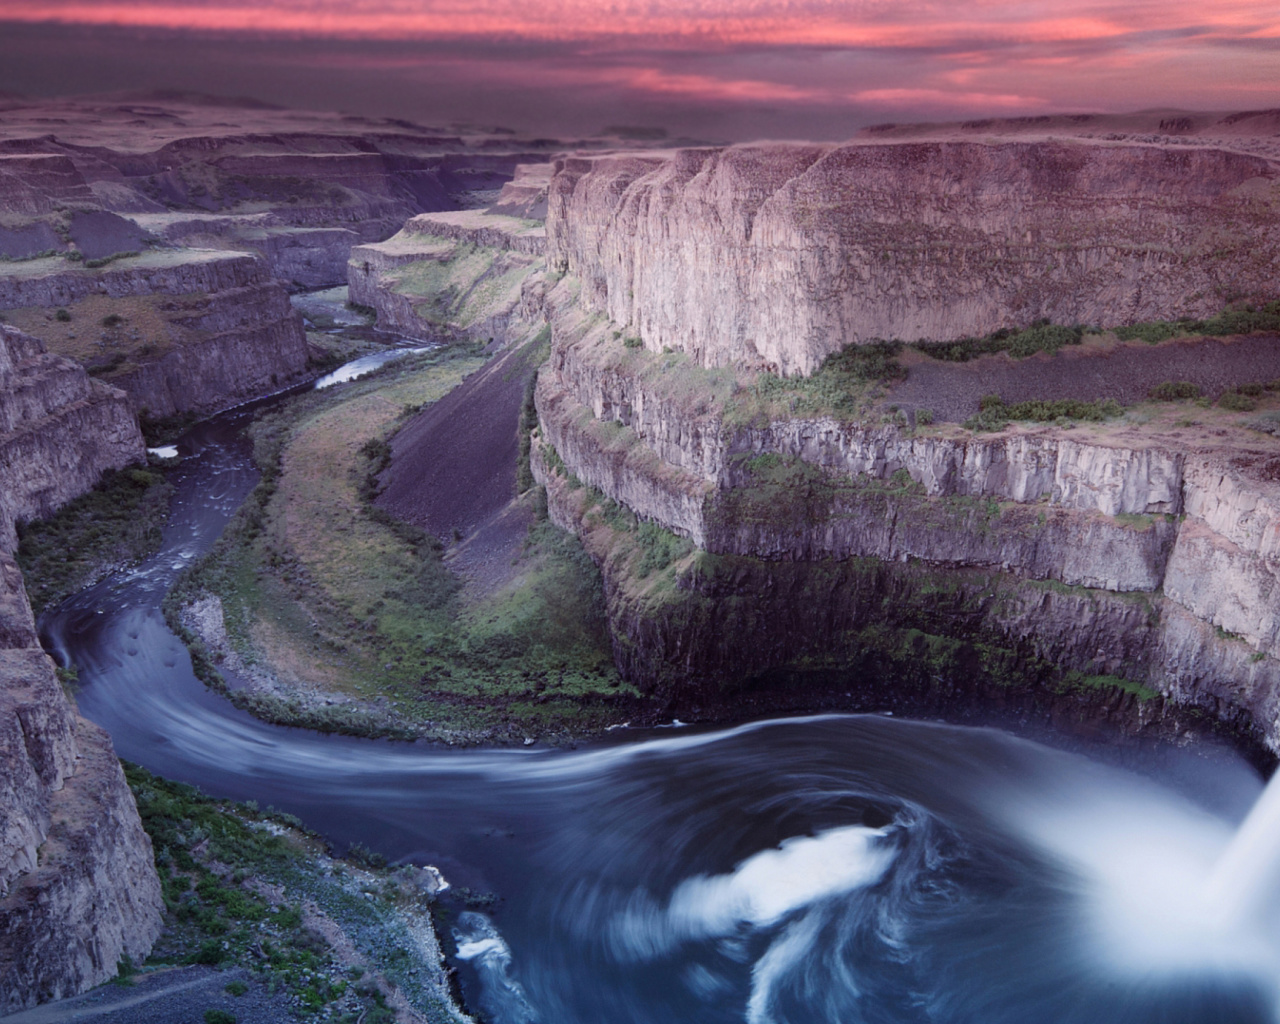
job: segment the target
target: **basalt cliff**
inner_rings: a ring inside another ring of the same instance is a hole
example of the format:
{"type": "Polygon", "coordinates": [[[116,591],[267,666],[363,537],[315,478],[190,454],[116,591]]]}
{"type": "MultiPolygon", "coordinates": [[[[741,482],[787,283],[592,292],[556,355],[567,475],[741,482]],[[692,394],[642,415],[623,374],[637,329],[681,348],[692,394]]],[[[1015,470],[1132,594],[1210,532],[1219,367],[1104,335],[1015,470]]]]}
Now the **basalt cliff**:
{"type": "MultiPolygon", "coordinates": [[[[1244,727],[1280,751],[1280,446],[1264,422],[1207,408],[1235,379],[1222,380],[1190,415],[1149,403],[1101,424],[1013,423],[986,432],[904,413],[893,397],[913,382],[887,379],[850,404],[824,390],[823,359],[872,340],[961,339],[1039,321],[1107,326],[1208,315],[1234,300],[1266,302],[1280,294],[1280,170],[1269,158],[1209,144],[1180,146],[1077,139],[891,140],[869,137],[841,146],[767,145],[563,159],[549,185],[548,262],[565,276],[545,302],[553,330],[552,357],[538,379],[534,475],[546,486],[551,517],[580,535],[604,570],[617,662],[627,676],[649,691],[714,695],[769,679],[828,679],[844,691],[893,677],[905,688],[1006,693],[1027,682],[1062,691],[1109,688],[1141,716],[1193,708],[1244,727]]],[[[1094,399],[1091,381],[1154,357],[1175,365],[1228,350],[1256,381],[1280,379],[1280,340],[1259,336],[1210,342],[1180,337],[1159,350],[1117,341],[1034,359],[1055,397],[1094,399]]],[[[941,408],[967,406],[1014,374],[1009,355],[929,370],[941,408]]]]}
{"type": "Polygon", "coordinates": [[[280,283],[271,278],[267,264],[254,254],[212,250],[158,249],[117,260],[102,268],[86,268],[56,256],[9,265],[0,275],[0,306],[9,320],[37,334],[58,351],[76,356],[90,372],[126,392],[136,413],[158,419],[183,415],[203,415],[297,382],[309,371],[311,355],[301,320],[280,283]]]}
{"type": "Polygon", "coordinates": [[[885,144],[862,140],[842,146],[779,144],[561,160],[549,190],[548,255],[553,267],[572,271],[583,283],[582,302],[633,328],[649,349],[686,351],[702,366],[739,365],[805,375],[845,345],[878,339],[949,340],[1039,320],[1107,326],[1212,313],[1231,300],[1275,298],[1280,291],[1280,247],[1275,230],[1280,191],[1280,168],[1264,157],[1223,149],[1057,140],[1000,139],[981,142],[906,139],[885,144]]]}
{"type": "Polygon", "coordinates": [[[121,957],[144,958],[160,930],[163,905],[149,842],[107,735],[78,715],[62,691],[51,660],[40,647],[19,571],[13,559],[15,521],[45,515],[92,486],[104,469],[122,467],[144,456],[141,437],[124,393],[91,379],[73,362],[47,353],[37,340],[4,326],[0,335],[0,609],[0,793],[0,1014],[84,990],[115,975],[121,957]]]}

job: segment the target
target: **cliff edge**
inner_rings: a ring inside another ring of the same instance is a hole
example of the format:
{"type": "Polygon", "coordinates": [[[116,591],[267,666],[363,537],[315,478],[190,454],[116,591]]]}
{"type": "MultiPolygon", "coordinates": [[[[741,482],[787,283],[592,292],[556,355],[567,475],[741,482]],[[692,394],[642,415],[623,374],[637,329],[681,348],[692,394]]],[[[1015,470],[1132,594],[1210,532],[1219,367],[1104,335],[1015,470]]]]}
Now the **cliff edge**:
{"type": "Polygon", "coordinates": [[[47,514],[92,486],[105,468],[120,468],[144,456],[142,441],[124,393],[90,379],[76,363],[45,352],[42,343],[9,327],[0,327],[0,582],[0,804],[6,811],[0,822],[0,1014],[81,991],[114,976],[121,956],[143,960],[159,932],[163,904],[149,843],[107,734],[76,714],[58,682],[53,663],[41,649],[19,571],[10,554],[16,544],[15,522],[47,514]]]}
{"type": "Polygon", "coordinates": [[[831,352],[876,339],[947,341],[1046,319],[1062,324],[1118,325],[1215,313],[1231,300],[1274,300],[1280,293],[1280,167],[1267,157],[1203,144],[1175,146],[1079,139],[906,139],[885,142],[871,137],[841,145],[761,144],[644,154],[572,157],[557,161],[547,200],[548,263],[581,279],[584,304],[633,329],[650,351],[682,350],[703,366],[747,365],[787,375],[811,373],[831,352]]]}

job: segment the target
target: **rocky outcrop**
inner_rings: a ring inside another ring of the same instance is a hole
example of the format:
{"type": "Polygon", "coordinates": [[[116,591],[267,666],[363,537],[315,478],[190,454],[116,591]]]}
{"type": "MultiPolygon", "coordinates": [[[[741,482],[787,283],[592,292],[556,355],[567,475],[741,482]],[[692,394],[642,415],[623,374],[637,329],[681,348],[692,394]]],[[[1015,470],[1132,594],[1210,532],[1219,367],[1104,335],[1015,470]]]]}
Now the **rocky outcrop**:
{"type": "Polygon", "coordinates": [[[539,290],[544,268],[545,232],[539,223],[474,211],[451,213],[423,214],[408,221],[402,231],[385,242],[353,248],[348,266],[348,284],[351,300],[377,310],[377,329],[424,341],[508,341],[515,334],[523,334],[529,319],[530,289],[539,290]]]}
{"type": "Polygon", "coordinates": [[[292,308],[284,288],[270,277],[267,265],[254,255],[206,250],[156,250],[93,270],[55,258],[36,261],[0,277],[0,308],[71,307],[91,297],[162,297],[157,305],[166,323],[167,337],[139,347],[137,352],[119,352],[124,365],[110,373],[110,382],[127,393],[136,412],[158,418],[188,413],[207,414],[295,382],[307,375],[309,350],[300,318],[292,308]]]}
{"type": "Polygon", "coordinates": [[[1267,159],[1222,149],[1126,145],[1086,141],[907,141],[884,143],[863,139],[844,145],[768,144],[682,150],[663,156],[570,157],[559,162],[548,192],[548,260],[582,279],[582,302],[639,335],[647,349],[686,351],[699,365],[763,367],[787,375],[812,372],[832,351],[870,339],[954,339],[1048,318],[1054,322],[1110,325],[1215,313],[1230,299],[1272,299],[1280,295],[1279,168],[1267,159]]]}
{"type": "Polygon", "coordinates": [[[0,1015],[82,991],[114,976],[122,956],[143,960],[160,932],[163,904],[149,839],[143,830],[132,797],[106,734],[74,713],[56,678],[53,663],[39,646],[18,569],[9,556],[0,554],[0,802],[6,810],[0,826],[0,1015]]]}
{"type": "Polygon", "coordinates": [[[515,169],[513,179],[502,187],[498,199],[490,209],[492,213],[539,221],[546,220],[550,180],[555,168],[552,163],[519,164],[515,169]]]}
{"type": "Polygon", "coordinates": [[[951,427],[917,431],[899,423],[826,415],[769,414],[742,379],[724,370],[701,370],[685,354],[652,354],[576,307],[576,284],[569,278],[548,298],[554,349],[535,389],[542,449],[533,466],[559,522],[583,534],[578,482],[684,538],[726,568],[733,601],[690,569],[655,606],[619,565],[612,567],[612,618],[618,661],[640,685],[678,687],[680,677],[707,687],[842,650],[856,662],[854,635],[889,613],[875,586],[896,587],[905,611],[897,628],[955,637],[990,636],[997,645],[1086,675],[1121,675],[1177,700],[1255,723],[1273,749],[1280,749],[1280,472],[1280,447],[1261,437],[1250,448],[1214,446],[1211,433],[1194,445],[1147,430],[1117,436],[1041,425],[978,435],[951,427]],[[752,643],[721,654],[710,630],[730,628],[714,605],[723,599],[732,615],[745,616],[752,643]],[[1092,617],[1086,629],[1075,612],[1059,621],[1055,588],[1085,588],[1092,617]],[[818,623],[801,626],[779,597],[819,602],[818,623]],[[932,603],[941,586],[968,596],[940,618],[932,603]],[[824,589],[834,577],[857,592],[857,600],[824,589]],[[1147,610],[1141,629],[1132,623],[1135,599],[1147,610]]]}
{"type": "Polygon", "coordinates": [[[0,324],[0,551],[11,551],[15,543],[14,524],[20,520],[44,517],[67,501],[91,488],[106,468],[117,469],[146,457],[142,439],[124,393],[88,377],[81,366],[67,359],[47,353],[39,340],[0,324]]]}

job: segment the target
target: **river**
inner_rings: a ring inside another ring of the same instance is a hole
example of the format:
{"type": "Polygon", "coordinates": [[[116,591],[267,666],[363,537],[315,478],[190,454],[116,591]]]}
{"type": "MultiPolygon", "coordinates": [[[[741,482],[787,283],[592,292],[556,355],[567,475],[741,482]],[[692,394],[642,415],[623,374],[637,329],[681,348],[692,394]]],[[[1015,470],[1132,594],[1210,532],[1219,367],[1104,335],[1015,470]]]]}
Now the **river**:
{"type": "Polygon", "coordinates": [[[461,915],[445,945],[464,960],[467,998],[499,1024],[710,1024],[714,1022],[1036,1024],[1192,1024],[1275,1021],[1280,969],[1274,907],[1247,922],[1215,923],[1204,881],[1262,788],[1256,774],[1232,755],[1169,752],[1156,779],[994,731],[875,716],[834,716],[766,722],[724,730],[626,730],[581,749],[465,750],[329,736],[261,723],[210,692],[193,676],[187,652],[162,621],[159,604],[180,571],[209,548],[257,478],[242,431],[253,405],[200,424],[177,443],[183,461],[171,476],[177,489],[160,553],[82,592],[42,617],[42,636],[60,658],[79,666],[81,712],[107,729],[120,756],[211,793],[288,810],[342,846],[358,840],[396,860],[436,864],[453,883],[499,896],[493,908],[461,915]]]}

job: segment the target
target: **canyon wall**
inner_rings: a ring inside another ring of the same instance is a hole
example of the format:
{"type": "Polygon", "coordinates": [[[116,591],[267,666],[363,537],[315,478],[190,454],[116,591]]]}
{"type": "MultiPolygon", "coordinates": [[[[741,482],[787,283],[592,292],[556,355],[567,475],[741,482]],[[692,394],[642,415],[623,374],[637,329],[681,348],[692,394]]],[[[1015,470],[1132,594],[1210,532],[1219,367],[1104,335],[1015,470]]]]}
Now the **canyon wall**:
{"type": "Polygon", "coordinates": [[[9,555],[0,554],[0,798],[6,811],[0,831],[0,1015],[80,992],[115,976],[122,956],[142,962],[160,932],[164,904],[150,846],[109,738],[102,730],[76,715],[62,691],[50,659],[40,648],[18,570],[9,555]]]}
{"type": "Polygon", "coordinates": [[[104,469],[122,467],[145,456],[137,425],[123,393],[89,378],[78,364],[45,352],[39,340],[0,325],[0,805],[6,810],[0,821],[0,1015],[80,991],[113,977],[123,955],[142,961],[159,933],[163,906],[150,845],[106,733],[76,715],[56,678],[54,666],[39,644],[20,573],[9,552],[16,546],[15,521],[45,515],[91,487],[104,469]]]}
{"type": "Polygon", "coordinates": [[[1280,750],[1280,445],[1261,435],[1246,448],[1215,441],[1209,432],[1192,444],[1150,431],[1121,435],[1052,426],[1016,427],[982,435],[952,427],[917,430],[889,421],[822,415],[764,415],[752,404],[736,405],[750,390],[729,371],[701,369],[684,353],[651,353],[584,309],[579,296],[590,289],[567,278],[547,302],[554,330],[551,359],[540,374],[535,397],[540,422],[534,476],[547,487],[552,518],[585,537],[591,533],[583,496],[593,492],[690,541],[699,554],[656,599],[625,565],[596,552],[606,570],[617,659],[632,680],[646,687],[721,686],[799,661],[866,657],[866,630],[877,626],[957,638],[982,636],[1025,657],[1091,676],[1120,676],[1180,702],[1252,722],[1272,748],[1280,750]]]}
{"type": "MultiPolygon", "coordinates": [[[[118,353],[120,366],[105,365],[105,378],[128,394],[135,411],[159,418],[182,414],[207,414],[299,381],[307,374],[309,350],[300,318],[263,260],[250,254],[203,250],[158,250],[114,262],[101,269],[82,268],[56,257],[18,265],[0,277],[0,310],[70,308],[75,321],[78,303],[105,298],[121,300],[121,316],[128,318],[130,298],[150,298],[163,323],[163,333],[136,343],[104,333],[101,353],[85,361],[90,368],[118,353]]],[[[101,331],[101,325],[90,323],[81,332],[101,331]]]]}
{"type": "Polygon", "coordinates": [[[907,141],[888,143],[861,140],[843,145],[764,144],[676,151],[665,155],[576,156],[559,161],[549,188],[547,224],[549,264],[581,278],[583,303],[636,333],[650,351],[683,350],[702,366],[764,367],[785,375],[810,373],[833,351],[872,339],[950,340],[1041,320],[1107,326],[1216,313],[1230,300],[1280,297],[1280,169],[1264,157],[1212,148],[1148,146],[1075,140],[907,141]]]}
{"type": "Polygon", "coordinates": [[[387,241],[352,248],[347,272],[350,300],[376,310],[378,329],[417,340],[439,342],[476,341],[505,343],[513,333],[523,334],[529,322],[531,291],[540,291],[544,268],[545,232],[540,223],[519,218],[476,211],[423,214],[410,219],[401,231],[387,241]]]}
{"type": "Polygon", "coordinates": [[[13,550],[16,543],[14,528],[17,521],[44,517],[72,498],[92,488],[106,468],[117,469],[146,458],[137,424],[124,392],[88,377],[82,367],[67,359],[46,352],[39,340],[0,324],[0,552],[13,550]]]}

